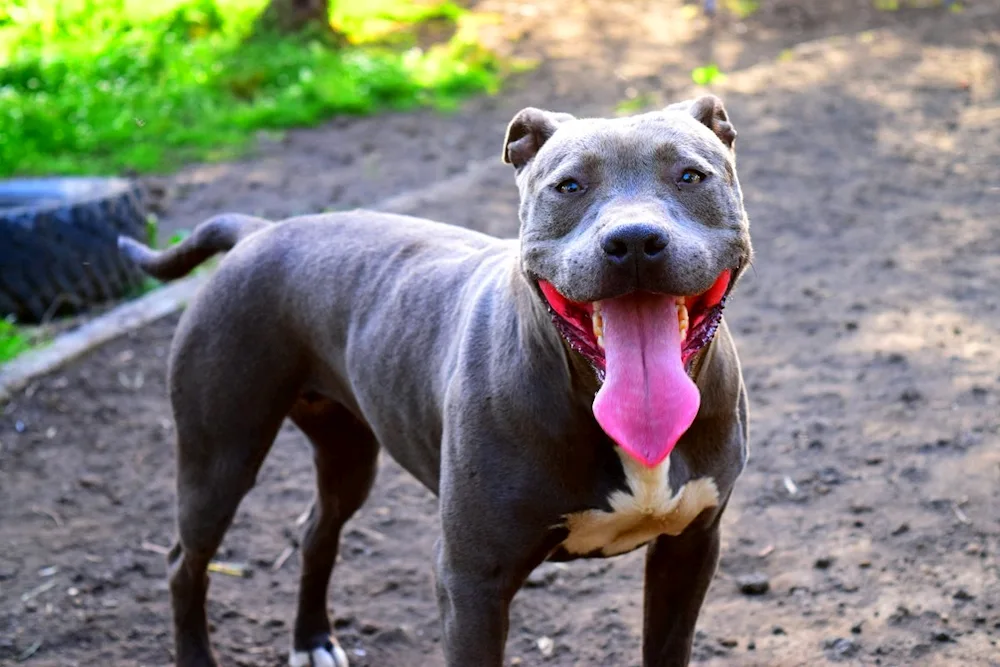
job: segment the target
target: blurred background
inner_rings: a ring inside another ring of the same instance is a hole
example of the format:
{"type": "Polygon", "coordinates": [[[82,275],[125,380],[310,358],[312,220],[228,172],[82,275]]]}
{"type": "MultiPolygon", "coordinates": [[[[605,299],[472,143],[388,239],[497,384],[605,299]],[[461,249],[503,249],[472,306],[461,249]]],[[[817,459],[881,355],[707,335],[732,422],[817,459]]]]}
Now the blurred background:
{"type": "MultiPolygon", "coordinates": [[[[727,307],[751,393],[752,458],[725,515],[723,559],[699,625],[695,658],[702,665],[1000,665],[1000,172],[1000,0],[917,0],[479,0],[0,0],[0,349],[0,665],[164,665],[172,661],[162,552],[173,536],[172,428],[164,383],[167,350],[182,300],[112,335],[93,333],[96,321],[167,292],[118,260],[113,237],[122,232],[168,246],[215,212],[238,211],[275,218],[373,205],[512,237],[518,228],[514,175],[498,160],[506,123],[524,105],[601,117],[643,112],[708,91],[722,96],[739,134],[736,154],[758,258],[727,307]],[[38,362],[74,335],[85,341],[51,365],[38,362]]],[[[436,530],[435,499],[386,459],[372,498],[347,528],[332,595],[338,635],[356,666],[442,665],[430,562],[436,530]]],[[[307,446],[286,427],[218,555],[248,576],[215,575],[209,609],[216,649],[234,665],[282,665],[294,604],[298,518],[311,500],[312,474],[307,446]]],[[[515,603],[507,652],[509,665],[639,665],[642,553],[616,559],[539,568],[515,603]]]]}

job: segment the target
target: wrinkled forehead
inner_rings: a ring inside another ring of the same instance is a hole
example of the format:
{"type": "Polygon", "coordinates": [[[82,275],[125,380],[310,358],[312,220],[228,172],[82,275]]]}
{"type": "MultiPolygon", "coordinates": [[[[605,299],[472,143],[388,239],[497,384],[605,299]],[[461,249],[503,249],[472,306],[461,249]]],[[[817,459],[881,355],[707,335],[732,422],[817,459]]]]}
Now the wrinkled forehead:
{"type": "Polygon", "coordinates": [[[641,115],[616,119],[578,119],[563,123],[541,149],[535,160],[537,170],[548,171],[560,165],[570,162],[593,166],[609,162],[631,164],[638,166],[656,161],[698,158],[720,165],[729,160],[729,152],[709,129],[685,112],[673,111],[659,111],[641,115]]]}

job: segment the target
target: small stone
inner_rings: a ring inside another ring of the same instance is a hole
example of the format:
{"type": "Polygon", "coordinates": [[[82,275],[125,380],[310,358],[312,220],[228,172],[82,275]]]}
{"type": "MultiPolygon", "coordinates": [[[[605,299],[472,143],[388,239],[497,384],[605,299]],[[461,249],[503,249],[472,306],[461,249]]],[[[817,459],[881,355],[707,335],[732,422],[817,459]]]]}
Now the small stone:
{"type": "Polygon", "coordinates": [[[536,644],[543,657],[549,657],[553,654],[554,648],[554,642],[550,637],[544,636],[537,640],[536,644]]]}
{"type": "Polygon", "coordinates": [[[834,562],[834,558],[830,556],[822,556],[824,557],[817,558],[814,562],[814,566],[816,569],[825,570],[830,568],[834,562]]]}
{"type": "Polygon", "coordinates": [[[776,636],[782,636],[787,635],[787,633],[782,626],[772,626],[772,634],[776,636]]]}
{"type": "Polygon", "coordinates": [[[824,641],[824,647],[829,653],[832,658],[837,659],[850,657],[856,654],[860,648],[858,644],[853,640],[845,638],[831,638],[824,641]]]}
{"type": "Polygon", "coordinates": [[[852,634],[861,634],[862,632],[863,621],[859,621],[859,622],[853,625],[850,629],[852,634]]]}
{"type": "Polygon", "coordinates": [[[756,644],[754,640],[750,640],[747,644],[747,649],[748,651],[752,651],[756,649],[756,644]]]}
{"type": "Polygon", "coordinates": [[[943,630],[935,632],[932,638],[936,641],[942,643],[954,642],[955,640],[951,633],[943,630]]]}
{"type": "Polygon", "coordinates": [[[733,638],[721,638],[719,641],[720,645],[727,648],[735,648],[738,644],[738,640],[733,638]]]}
{"type": "Polygon", "coordinates": [[[543,563],[529,574],[525,582],[525,587],[532,588],[544,588],[555,582],[559,574],[560,570],[557,563],[543,563]]]}
{"type": "Polygon", "coordinates": [[[399,626],[384,630],[376,634],[373,640],[382,645],[389,644],[402,644],[409,645],[415,643],[408,628],[403,626],[399,626]]]}
{"type": "Polygon", "coordinates": [[[758,572],[754,572],[738,576],[737,579],[737,584],[741,593],[750,596],[762,595],[768,592],[770,588],[769,578],[765,574],[758,572]]]}
{"type": "Polygon", "coordinates": [[[910,529],[909,523],[903,522],[890,532],[892,536],[898,536],[907,533],[910,529]]]}
{"type": "Polygon", "coordinates": [[[975,596],[970,593],[964,588],[960,588],[953,594],[953,599],[961,601],[970,601],[975,599],[975,596]]]}

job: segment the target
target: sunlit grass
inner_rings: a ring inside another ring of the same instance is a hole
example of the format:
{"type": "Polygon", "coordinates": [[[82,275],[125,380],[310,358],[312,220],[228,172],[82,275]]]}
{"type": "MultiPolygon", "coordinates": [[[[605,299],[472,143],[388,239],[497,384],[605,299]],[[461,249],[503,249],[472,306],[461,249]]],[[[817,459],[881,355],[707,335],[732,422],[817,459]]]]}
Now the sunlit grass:
{"type": "Polygon", "coordinates": [[[31,344],[26,336],[17,325],[5,319],[0,319],[0,365],[14,358],[31,347],[31,344]]]}
{"type": "Polygon", "coordinates": [[[502,64],[462,28],[468,12],[446,0],[418,3],[407,0],[340,0],[330,21],[349,43],[339,49],[317,38],[249,37],[265,0],[0,0],[0,176],[15,174],[111,173],[125,170],[152,171],[168,169],[184,161],[227,157],[236,154],[260,130],[315,124],[337,113],[364,114],[383,109],[402,109],[427,105],[448,108],[470,94],[495,92],[503,76],[502,64]],[[421,48],[415,27],[433,22],[445,36],[433,46],[421,48]]]}

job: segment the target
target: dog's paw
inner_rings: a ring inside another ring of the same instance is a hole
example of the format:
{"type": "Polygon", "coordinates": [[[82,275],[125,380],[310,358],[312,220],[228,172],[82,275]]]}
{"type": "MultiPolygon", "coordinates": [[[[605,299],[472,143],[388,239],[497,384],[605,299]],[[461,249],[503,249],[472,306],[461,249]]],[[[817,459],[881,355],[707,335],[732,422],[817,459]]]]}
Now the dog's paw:
{"type": "Polygon", "coordinates": [[[290,667],[350,667],[346,653],[335,640],[331,638],[324,646],[306,651],[298,651],[293,648],[290,654],[288,663],[290,667]]]}

